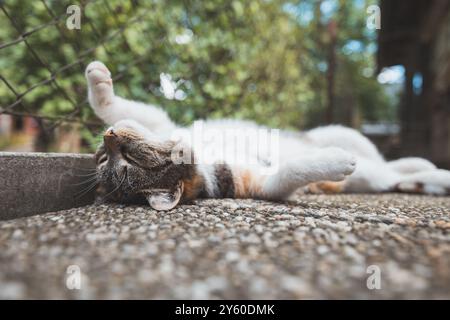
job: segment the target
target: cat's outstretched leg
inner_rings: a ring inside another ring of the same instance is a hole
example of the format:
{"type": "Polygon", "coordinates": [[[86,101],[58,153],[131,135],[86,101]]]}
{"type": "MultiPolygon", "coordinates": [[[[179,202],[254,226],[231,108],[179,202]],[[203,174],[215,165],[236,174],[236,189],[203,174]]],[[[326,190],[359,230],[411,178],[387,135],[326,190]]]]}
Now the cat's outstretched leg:
{"type": "Polygon", "coordinates": [[[434,165],[419,161],[411,161],[400,162],[397,164],[406,164],[401,170],[397,170],[396,166],[392,166],[391,163],[384,163],[368,160],[364,158],[358,158],[358,165],[354,173],[345,180],[344,189],[345,192],[364,193],[394,192],[414,193],[437,195],[443,195],[450,194],[450,171],[438,169],[434,169],[434,165]],[[411,166],[411,164],[416,164],[416,166],[411,166]]]}
{"type": "Polygon", "coordinates": [[[450,194],[450,171],[447,170],[437,169],[435,165],[425,159],[412,157],[388,162],[388,166],[392,169],[401,174],[401,177],[392,189],[395,191],[411,193],[417,193],[437,195],[446,195],[450,194]]]}
{"type": "Polygon", "coordinates": [[[97,115],[107,124],[112,125],[121,120],[130,119],[138,122],[150,130],[156,133],[169,136],[175,126],[166,113],[158,107],[151,105],[129,100],[116,96],[113,89],[113,83],[110,72],[102,62],[94,61],[89,64],[86,69],[85,74],[88,84],[88,98],[91,106],[97,115]]]}
{"type": "Polygon", "coordinates": [[[299,156],[298,158],[287,161],[281,164],[277,173],[268,177],[264,182],[261,190],[261,194],[264,198],[271,199],[286,199],[297,189],[310,183],[322,181],[343,181],[348,175],[352,174],[356,167],[356,159],[349,153],[339,148],[330,147],[330,148],[319,149],[311,155],[299,156]]]}
{"type": "Polygon", "coordinates": [[[434,170],[422,171],[407,175],[403,176],[400,181],[395,184],[392,189],[393,191],[409,193],[415,193],[435,195],[450,195],[450,171],[441,169],[436,169],[434,170]]]}

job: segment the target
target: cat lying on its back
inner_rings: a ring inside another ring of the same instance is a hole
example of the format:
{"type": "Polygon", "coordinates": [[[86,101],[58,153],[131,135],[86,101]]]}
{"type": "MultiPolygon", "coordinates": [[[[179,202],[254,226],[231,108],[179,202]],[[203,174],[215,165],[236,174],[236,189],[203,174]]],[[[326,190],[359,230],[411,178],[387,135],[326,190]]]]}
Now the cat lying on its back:
{"type": "MultiPolygon", "coordinates": [[[[262,144],[258,154],[250,153],[254,161],[234,164],[228,160],[240,155],[231,153],[248,152],[252,144],[233,149],[212,164],[195,161],[205,148],[211,154],[224,147],[219,140],[200,145],[190,138],[194,133],[194,128],[178,128],[160,108],[115,96],[110,72],[103,63],[95,61],[89,64],[86,70],[89,101],[96,114],[106,123],[112,126],[104,133],[104,140],[96,152],[98,191],[104,199],[126,203],[147,202],[156,210],[170,210],[179,203],[202,197],[219,197],[252,198],[275,200],[286,199],[298,188],[307,186],[311,192],[380,192],[393,191],[445,195],[450,193],[450,171],[437,169],[432,163],[420,158],[407,158],[386,162],[371,142],[355,130],[339,126],[320,127],[300,135],[285,132],[281,132],[277,146],[262,144]],[[263,170],[274,164],[277,160],[276,169],[269,174],[263,170]],[[279,156],[275,159],[268,157],[271,153],[279,156]]],[[[227,120],[202,122],[203,129],[213,129],[219,136],[223,131],[239,132],[244,129],[261,130],[255,123],[227,120]]]]}

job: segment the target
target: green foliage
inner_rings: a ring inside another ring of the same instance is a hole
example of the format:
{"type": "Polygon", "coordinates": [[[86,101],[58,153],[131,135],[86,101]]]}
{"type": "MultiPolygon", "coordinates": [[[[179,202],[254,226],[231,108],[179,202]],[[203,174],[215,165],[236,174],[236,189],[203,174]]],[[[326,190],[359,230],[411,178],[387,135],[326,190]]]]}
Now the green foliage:
{"type": "MultiPolygon", "coordinates": [[[[65,116],[76,111],[75,120],[90,121],[96,118],[86,103],[86,86],[83,73],[86,64],[95,59],[103,61],[118,78],[115,82],[116,93],[129,98],[155,103],[163,106],[175,120],[182,124],[188,124],[197,118],[230,117],[252,119],[264,124],[288,128],[302,128],[321,124],[326,103],[326,71],[319,66],[326,64],[328,38],[326,26],[327,20],[320,8],[321,1],[314,0],[291,2],[279,0],[233,0],[197,1],[190,0],[152,1],[127,1],[111,0],[81,1],[82,12],[81,30],[68,30],[65,25],[66,9],[73,1],[5,0],[3,5],[9,16],[14,19],[16,26],[0,10],[0,45],[15,40],[23,33],[54,20],[52,14],[62,19],[26,36],[25,40],[0,50],[0,73],[19,94],[53,75],[55,81],[39,86],[23,96],[23,103],[14,108],[18,111],[49,116],[65,116]],[[175,81],[185,80],[178,85],[186,94],[185,100],[166,99],[160,89],[160,73],[170,74],[175,81]],[[304,8],[310,8],[314,18],[306,23],[299,13],[304,8]]],[[[357,6],[362,1],[335,1],[338,9],[332,14],[338,25],[336,92],[336,113],[346,113],[349,107],[359,111],[363,118],[373,121],[392,117],[392,107],[382,88],[368,72],[374,69],[373,34],[368,33],[365,27],[365,4],[357,6]],[[361,49],[350,53],[345,50],[350,39],[361,43],[361,49]]],[[[15,101],[15,96],[4,83],[0,82],[0,106],[7,106],[15,101]]],[[[94,134],[100,127],[90,126],[83,129],[82,135],[89,144],[94,142],[94,134]]]]}

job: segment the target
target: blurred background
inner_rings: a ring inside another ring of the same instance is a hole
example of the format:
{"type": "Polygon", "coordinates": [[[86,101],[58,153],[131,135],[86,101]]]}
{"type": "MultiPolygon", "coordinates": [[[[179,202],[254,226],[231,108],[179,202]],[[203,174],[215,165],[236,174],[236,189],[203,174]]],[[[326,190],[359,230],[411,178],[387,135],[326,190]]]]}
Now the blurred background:
{"type": "Polygon", "coordinates": [[[51,0],[1,0],[0,8],[0,151],[92,152],[103,126],[88,106],[84,69],[94,58],[103,61],[112,71],[117,95],[161,105],[180,125],[189,125],[194,119],[225,117],[248,119],[273,127],[301,130],[332,123],[339,123],[359,129],[376,143],[387,158],[413,155],[426,157],[442,167],[450,167],[450,0],[302,0],[294,1],[272,0],[218,0],[208,1],[176,0],[166,1],[122,0],[61,1],[51,0]],[[80,27],[72,28],[76,11],[67,10],[70,5],[79,5],[80,27]]]}

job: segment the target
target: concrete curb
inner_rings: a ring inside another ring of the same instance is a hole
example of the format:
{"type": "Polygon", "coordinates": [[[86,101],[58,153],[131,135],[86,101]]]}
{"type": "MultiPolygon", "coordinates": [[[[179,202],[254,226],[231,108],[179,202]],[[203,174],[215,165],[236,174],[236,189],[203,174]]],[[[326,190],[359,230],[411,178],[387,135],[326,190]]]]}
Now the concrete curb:
{"type": "Polygon", "coordinates": [[[92,203],[94,199],[94,189],[79,197],[76,196],[90,185],[88,175],[95,167],[93,155],[89,154],[30,153],[18,153],[0,152],[0,220],[12,219],[52,211],[77,207],[92,203]]]}

